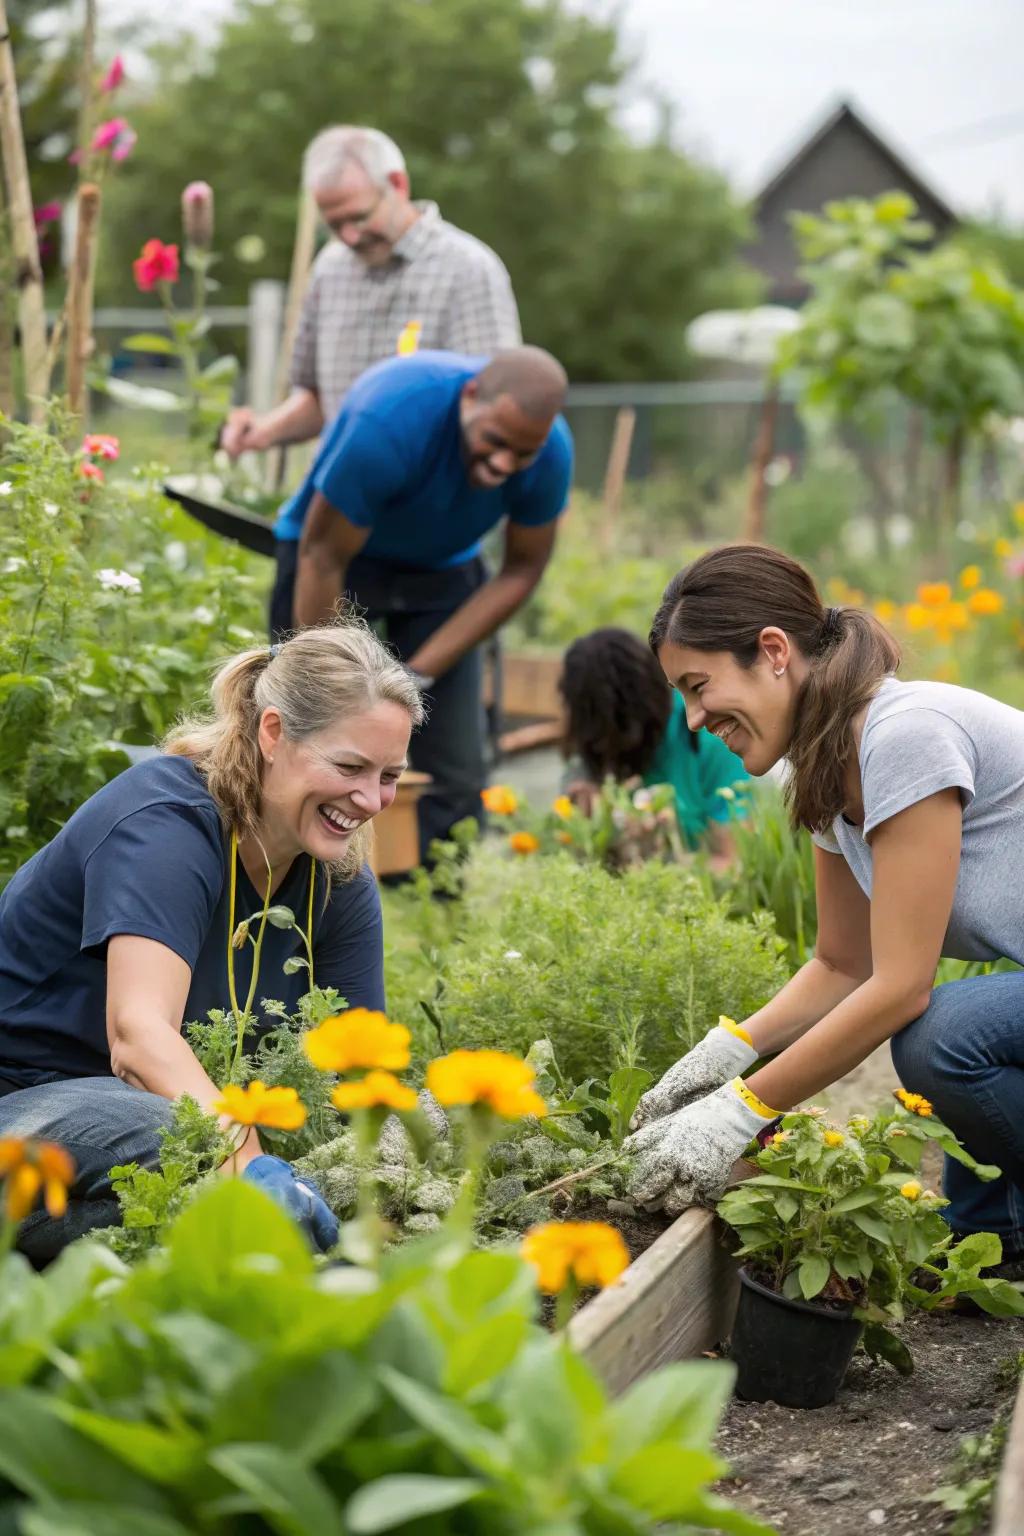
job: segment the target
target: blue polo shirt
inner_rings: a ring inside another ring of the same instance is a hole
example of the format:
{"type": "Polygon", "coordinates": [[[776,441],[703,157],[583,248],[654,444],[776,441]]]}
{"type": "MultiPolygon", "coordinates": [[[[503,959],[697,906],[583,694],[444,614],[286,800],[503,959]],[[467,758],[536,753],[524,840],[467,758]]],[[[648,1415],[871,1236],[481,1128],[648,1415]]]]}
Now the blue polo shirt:
{"type": "Polygon", "coordinates": [[[426,350],[410,357],[389,358],[362,375],[348,392],[339,413],[322,438],[313,466],[299,489],[283,506],[273,530],[281,541],[298,541],[313,492],[317,490],[353,524],[372,530],[362,553],[386,562],[426,569],[442,569],[463,563],[478,554],[482,537],[505,517],[523,526],[540,526],[555,520],[565,508],[572,478],[573,446],[569,427],[560,415],[534,463],[494,489],[475,488],[468,481],[462,453],[459,406],[461,388],[487,364],[488,358],[426,350]]]}
{"type": "MultiPolygon", "coordinates": [[[[183,1022],[203,1021],[209,1009],[230,1007],[227,972],[229,847],[215,803],[196,767],[185,757],[160,755],[132,766],[84,802],[52,841],[23,866],[0,894],[0,1092],[64,1078],[111,1075],[106,1029],[106,949],[109,939],[122,933],[156,940],[182,957],[192,972],[183,1022]]],[[[319,865],[313,923],[314,972],[317,986],[335,986],[351,1007],[384,1008],[382,924],[377,885],[368,869],[327,893],[324,873],[319,865]]],[[[277,999],[292,1012],[309,985],[305,970],[285,975],[284,961],[305,952],[300,935],[266,925],[254,1009],[262,1024],[261,999],[277,999]]],[[[297,857],[272,902],[290,907],[303,927],[307,917],[311,859],[297,857]]],[[[235,922],[259,914],[264,902],[238,863],[235,922]]],[[[250,981],[253,946],[235,952],[236,990],[244,1003],[250,981]]]]}

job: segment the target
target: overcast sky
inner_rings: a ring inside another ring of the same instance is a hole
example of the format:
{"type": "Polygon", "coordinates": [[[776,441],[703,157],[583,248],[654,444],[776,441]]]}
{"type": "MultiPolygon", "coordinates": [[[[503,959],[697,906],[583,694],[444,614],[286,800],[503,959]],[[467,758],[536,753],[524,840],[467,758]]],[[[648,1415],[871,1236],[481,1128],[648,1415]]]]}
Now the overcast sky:
{"type": "MultiPolygon", "coordinates": [[[[756,190],[841,97],[849,99],[961,213],[1001,212],[1024,225],[1024,0],[574,0],[580,8],[598,16],[619,12],[627,45],[640,62],[626,118],[640,132],[650,124],[649,87],[652,83],[676,105],[681,141],[724,170],[744,194],[756,190]]],[[[176,0],[174,14],[192,25],[228,10],[231,0],[176,0]]],[[[107,20],[148,11],[152,0],[108,0],[107,20]]]]}

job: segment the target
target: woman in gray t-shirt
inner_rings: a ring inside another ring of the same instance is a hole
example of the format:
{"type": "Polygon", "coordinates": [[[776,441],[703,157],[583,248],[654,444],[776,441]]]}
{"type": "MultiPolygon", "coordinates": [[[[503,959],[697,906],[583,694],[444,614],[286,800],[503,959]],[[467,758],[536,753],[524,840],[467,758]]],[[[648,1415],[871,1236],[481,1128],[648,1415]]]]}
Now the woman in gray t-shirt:
{"type": "Polygon", "coordinates": [[[758,776],[788,759],[787,797],[794,822],[814,835],[818,918],[817,952],[769,1003],[735,1029],[718,1026],[643,1097],[636,1115],[634,1193],[674,1210],[719,1196],[745,1144],[774,1118],[842,1077],[887,1038],[903,1085],[926,1096],[978,1160],[999,1165],[1004,1177],[984,1185],[959,1164],[946,1161],[947,1218],[958,1232],[993,1231],[1003,1239],[1005,1261],[1024,1270],[1024,973],[990,974],[932,989],[939,957],[1024,960],[1024,714],[972,690],[937,683],[896,681],[899,648],[877,620],[858,608],[823,608],[810,574],[784,554],[746,544],[710,551],[674,578],[653,621],[651,643],[671,684],[684,696],[690,728],[711,730],[758,776]],[[774,1057],[744,1082],[739,1075],[766,1054],[774,1057]]]}

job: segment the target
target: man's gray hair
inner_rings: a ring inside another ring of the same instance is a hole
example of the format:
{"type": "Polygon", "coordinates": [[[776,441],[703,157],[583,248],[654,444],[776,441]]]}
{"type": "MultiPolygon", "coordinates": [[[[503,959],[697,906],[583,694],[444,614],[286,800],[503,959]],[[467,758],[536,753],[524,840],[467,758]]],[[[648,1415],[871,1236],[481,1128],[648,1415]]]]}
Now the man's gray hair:
{"type": "Polygon", "coordinates": [[[404,156],[392,139],[377,129],[350,125],[339,125],[324,129],[312,140],[305,152],[303,163],[303,186],[313,192],[336,183],[340,178],[347,164],[356,163],[379,189],[384,190],[390,185],[389,176],[407,171],[404,156]]]}

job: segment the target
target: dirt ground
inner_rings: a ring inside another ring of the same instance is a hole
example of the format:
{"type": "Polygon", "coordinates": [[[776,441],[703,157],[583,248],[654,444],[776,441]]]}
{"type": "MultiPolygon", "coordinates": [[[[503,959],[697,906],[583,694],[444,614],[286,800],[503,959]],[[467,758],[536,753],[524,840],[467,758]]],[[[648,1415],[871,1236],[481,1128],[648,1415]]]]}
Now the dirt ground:
{"type": "Polygon", "coordinates": [[[737,1505],[774,1526],[782,1536],[861,1536],[876,1529],[894,1535],[936,1536],[950,1530],[954,1517],[925,1498],[947,1479],[961,1436],[988,1431],[998,1413],[1012,1404],[1014,1390],[1006,1364],[1024,1347],[1024,1319],[997,1319],[934,1313],[917,1315],[900,1329],[915,1358],[915,1373],[907,1378],[858,1354],[835,1403],[822,1409],[797,1411],[771,1403],[730,1403],[717,1443],[733,1472],[720,1488],[737,1505]]]}

